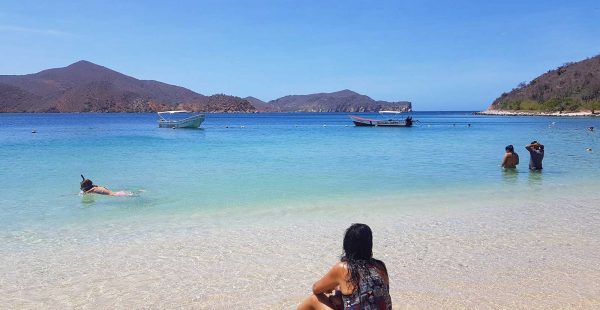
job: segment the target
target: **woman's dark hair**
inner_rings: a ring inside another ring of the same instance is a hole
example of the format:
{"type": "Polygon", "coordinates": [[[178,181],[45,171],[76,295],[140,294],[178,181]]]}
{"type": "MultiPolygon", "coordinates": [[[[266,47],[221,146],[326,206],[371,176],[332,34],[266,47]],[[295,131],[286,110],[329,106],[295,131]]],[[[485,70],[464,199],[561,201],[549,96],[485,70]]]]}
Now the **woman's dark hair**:
{"type": "Polygon", "coordinates": [[[369,275],[369,265],[376,265],[383,268],[385,271],[385,265],[379,261],[372,258],[372,232],[368,225],[364,224],[354,223],[346,230],[343,242],[343,254],[341,258],[341,261],[346,263],[349,270],[348,281],[356,288],[358,287],[360,278],[361,270],[364,275],[369,275]]]}
{"type": "Polygon", "coordinates": [[[92,188],[93,187],[93,183],[91,180],[87,179],[82,175],[81,174],[82,180],[80,183],[80,189],[85,192],[86,192],[92,188]]]}
{"type": "Polygon", "coordinates": [[[505,150],[510,152],[513,153],[514,153],[514,149],[513,145],[509,145],[505,147],[505,150]]]}

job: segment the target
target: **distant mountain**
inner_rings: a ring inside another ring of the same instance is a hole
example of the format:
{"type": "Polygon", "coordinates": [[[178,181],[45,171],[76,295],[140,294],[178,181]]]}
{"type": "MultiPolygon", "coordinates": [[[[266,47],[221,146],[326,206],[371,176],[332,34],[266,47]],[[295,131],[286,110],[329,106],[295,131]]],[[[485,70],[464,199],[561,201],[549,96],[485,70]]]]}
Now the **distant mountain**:
{"type": "Polygon", "coordinates": [[[185,88],[151,80],[139,80],[99,65],[86,61],[80,61],[66,67],[45,70],[38,73],[25,75],[0,75],[0,112],[148,112],[183,108],[196,111],[213,112],[252,112],[256,109],[247,101],[238,97],[223,95],[204,96],[185,88]]]}
{"type": "Polygon", "coordinates": [[[538,77],[527,83],[523,82],[511,91],[503,94],[494,101],[488,110],[523,111],[557,112],[590,111],[600,110],[600,55],[573,63],[567,63],[538,77]]]}
{"type": "Polygon", "coordinates": [[[291,95],[279,98],[266,103],[262,102],[252,104],[260,111],[293,112],[371,112],[383,110],[411,111],[411,103],[406,101],[394,102],[376,101],[367,96],[346,89],[341,91],[330,93],[320,93],[305,95],[291,95]]]}
{"type": "Polygon", "coordinates": [[[263,112],[270,111],[274,111],[274,108],[272,104],[263,101],[257,98],[250,96],[242,99],[249,101],[247,102],[249,102],[255,107],[257,111],[263,112]]]}

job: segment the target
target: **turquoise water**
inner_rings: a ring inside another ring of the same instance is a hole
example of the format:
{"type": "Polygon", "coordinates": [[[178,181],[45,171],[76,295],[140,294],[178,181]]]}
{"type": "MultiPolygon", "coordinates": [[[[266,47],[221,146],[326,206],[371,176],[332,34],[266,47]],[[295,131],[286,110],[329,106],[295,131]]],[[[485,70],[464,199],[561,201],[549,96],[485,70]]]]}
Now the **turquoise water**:
{"type": "MultiPolygon", "coordinates": [[[[371,197],[439,194],[448,191],[491,191],[531,193],[540,188],[555,189],[570,188],[575,194],[578,184],[597,184],[600,173],[600,133],[587,131],[585,127],[594,126],[600,130],[600,118],[519,117],[474,116],[467,112],[417,112],[412,114],[419,122],[414,128],[355,128],[346,113],[305,114],[209,114],[200,130],[175,130],[158,128],[155,114],[0,114],[0,231],[59,229],[72,223],[130,220],[189,212],[200,215],[211,210],[229,210],[235,213],[289,205],[310,206],[322,201],[350,202],[354,199],[367,199],[371,197]],[[130,190],[137,193],[137,197],[80,197],[79,192],[80,173],[112,190],[130,190]],[[523,146],[532,140],[538,140],[547,146],[543,173],[530,173],[527,168],[528,155],[523,146]],[[518,172],[503,172],[499,166],[506,144],[513,144],[522,158],[518,172]]],[[[377,117],[372,114],[362,114],[366,117],[377,117]]]]}

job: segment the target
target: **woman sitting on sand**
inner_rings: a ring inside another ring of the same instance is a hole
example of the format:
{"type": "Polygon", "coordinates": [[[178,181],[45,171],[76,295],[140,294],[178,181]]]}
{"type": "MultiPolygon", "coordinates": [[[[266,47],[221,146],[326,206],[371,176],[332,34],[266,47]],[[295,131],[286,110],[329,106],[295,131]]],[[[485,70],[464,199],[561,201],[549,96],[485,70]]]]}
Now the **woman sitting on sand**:
{"type": "Polygon", "coordinates": [[[93,183],[90,179],[85,179],[83,175],[81,175],[82,181],[81,183],[80,181],[80,187],[81,191],[85,194],[92,193],[104,195],[117,196],[131,196],[134,194],[126,191],[122,191],[114,192],[106,188],[106,187],[95,185],[93,183]]]}
{"type": "Polygon", "coordinates": [[[391,298],[389,294],[389,280],[386,267],[384,263],[372,257],[372,233],[370,227],[364,224],[352,224],[346,231],[343,243],[344,252],[340,262],[335,264],[320,280],[313,284],[313,294],[297,307],[300,309],[383,309],[387,310],[392,308],[391,298]]]}

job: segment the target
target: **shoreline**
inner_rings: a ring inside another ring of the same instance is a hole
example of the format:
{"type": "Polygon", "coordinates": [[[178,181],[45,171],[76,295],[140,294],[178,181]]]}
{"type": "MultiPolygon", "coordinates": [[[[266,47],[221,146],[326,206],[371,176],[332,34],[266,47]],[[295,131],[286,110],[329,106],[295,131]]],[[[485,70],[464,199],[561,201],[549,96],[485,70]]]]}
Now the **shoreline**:
{"type": "Polygon", "coordinates": [[[502,200],[492,199],[485,203],[478,203],[490,193],[481,192],[463,201],[464,196],[456,193],[426,200],[416,199],[409,202],[414,208],[399,208],[404,201],[376,201],[367,213],[359,207],[348,208],[346,204],[324,205],[311,212],[299,208],[253,213],[226,213],[200,217],[174,218],[155,227],[144,220],[124,226],[119,223],[97,226],[82,225],[61,230],[49,239],[39,240],[39,236],[13,236],[5,240],[18,240],[19,250],[7,252],[0,256],[0,269],[7,280],[0,290],[0,305],[9,308],[174,308],[223,309],[245,307],[251,309],[292,309],[310,293],[310,287],[339,257],[344,229],[352,222],[364,222],[372,227],[374,235],[374,256],[387,264],[392,284],[390,290],[395,308],[528,308],[539,309],[569,307],[589,308],[600,305],[600,285],[595,281],[600,275],[597,265],[600,230],[600,215],[595,204],[598,195],[587,190],[572,200],[573,192],[554,194],[544,191],[531,200],[525,192],[502,200]]]}
{"type": "Polygon", "coordinates": [[[483,115],[506,116],[541,116],[564,117],[596,117],[600,116],[600,114],[589,111],[567,112],[548,112],[526,111],[522,111],[500,110],[486,110],[484,111],[474,112],[473,115],[483,115]]]}

